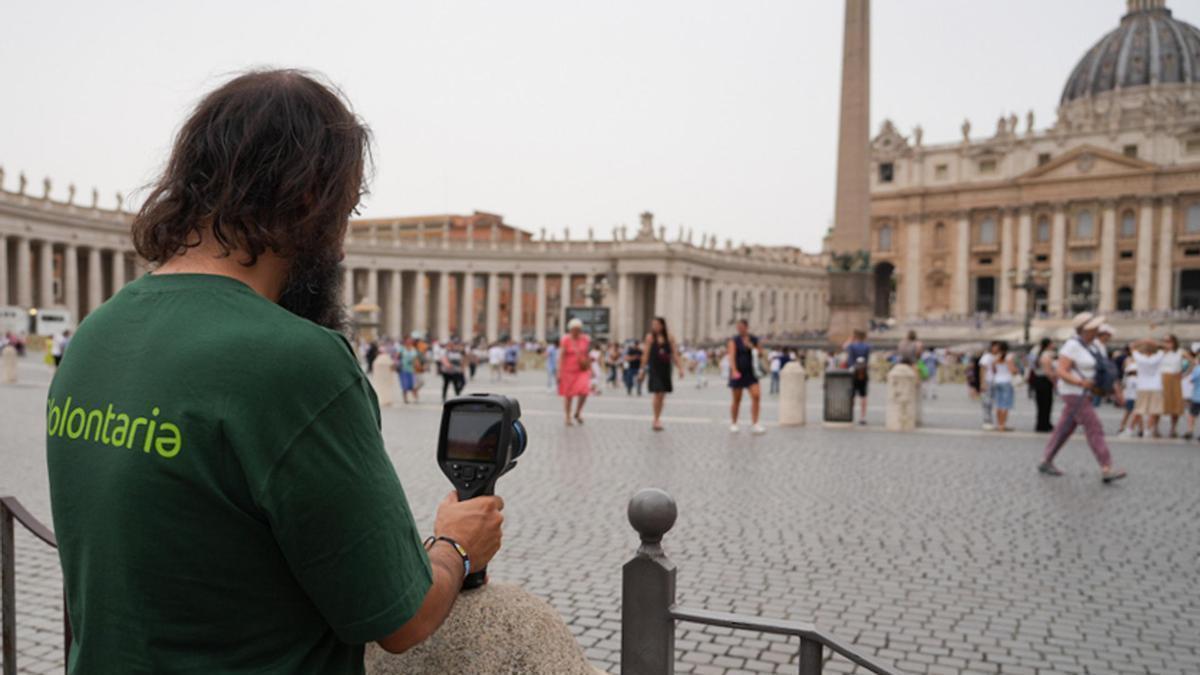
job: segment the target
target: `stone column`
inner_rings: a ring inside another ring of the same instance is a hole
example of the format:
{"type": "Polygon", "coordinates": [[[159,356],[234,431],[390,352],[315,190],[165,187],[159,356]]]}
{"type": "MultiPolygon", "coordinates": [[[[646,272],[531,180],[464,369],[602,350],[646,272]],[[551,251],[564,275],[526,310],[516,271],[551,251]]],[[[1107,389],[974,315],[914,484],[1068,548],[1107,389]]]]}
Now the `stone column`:
{"type": "Polygon", "coordinates": [[[9,304],[8,266],[7,262],[8,258],[7,253],[7,237],[0,233],[0,306],[5,306],[9,304]]]}
{"type": "Polygon", "coordinates": [[[488,342],[495,342],[498,338],[499,290],[499,274],[494,271],[488,273],[488,277],[486,301],[486,334],[488,342]]]}
{"type": "Polygon", "coordinates": [[[513,273],[512,277],[511,304],[510,339],[520,342],[523,336],[522,327],[523,300],[521,296],[522,275],[519,271],[513,273]]]}
{"type": "Polygon", "coordinates": [[[1102,214],[1100,248],[1099,294],[1099,311],[1107,313],[1114,311],[1116,305],[1115,300],[1116,244],[1115,202],[1109,200],[1102,203],[1102,214]]]}
{"type": "Polygon", "coordinates": [[[1140,205],[1141,209],[1137,225],[1136,274],[1134,290],[1134,311],[1143,312],[1151,309],[1151,290],[1153,282],[1152,272],[1153,252],[1153,225],[1154,205],[1153,198],[1142,198],[1140,205]]]}
{"type": "Polygon", "coordinates": [[[404,300],[404,283],[402,270],[397,269],[390,272],[392,283],[390,284],[391,292],[389,303],[389,330],[392,336],[400,340],[404,339],[404,325],[403,318],[404,308],[406,304],[404,300]]]}
{"type": "MultiPolygon", "coordinates": [[[[1030,263],[1032,223],[1032,213],[1030,207],[1019,207],[1016,261],[1016,268],[1017,272],[1016,279],[1018,283],[1023,282],[1030,263]]],[[[1026,290],[1016,289],[1014,293],[1015,297],[1014,308],[1016,312],[1023,316],[1028,306],[1028,296],[1026,290]]]]}
{"type": "Polygon", "coordinates": [[[970,236],[970,222],[969,213],[963,213],[959,217],[952,282],[951,313],[959,315],[965,315],[969,313],[969,258],[970,236]]]}
{"type": "Polygon", "coordinates": [[[462,273],[463,283],[460,328],[463,339],[469,341],[474,338],[476,329],[474,324],[475,318],[475,273],[469,270],[462,273]]]}
{"type": "Polygon", "coordinates": [[[429,280],[426,270],[416,270],[414,274],[414,287],[411,292],[414,300],[413,313],[414,330],[419,332],[428,337],[430,332],[428,311],[429,305],[429,280]]]}
{"type": "Polygon", "coordinates": [[[32,282],[32,260],[31,241],[26,238],[17,237],[16,242],[17,263],[16,286],[17,304],[25,309],[33,306],[32,282]]]}
{"type": "Polygon", "coordinates": [[[1155,309],[1162,310],[1170,310],[1173,291],[1173,263],[1172,259],[1175,229],[1174,222],[1174,212],[1175,196],[1164,197],[1161,212],[1158,258],[1157,286],[1155,309]]]}
{"type": "Polygon", "coordinates": [[[667,319],[670,326],[683,326],[686,313],[686,286],[683,275],[672,275],[670,285],[671,290],[663,316],[667,319]]]}
{"type": "Polygon", "coordinates": [[[343,287],[343,303],[348,313],[356,303],[354,283],[354,269],[348,266],[344,268],[343,287]]]}
{"type": "Polygon", "coordinates": [[[446,271],[437,272],[438,287],[437,292],[436,321],[437,325],[436,327],[438,339],[443,342],[450,338],[449,319],[449,297],[450,273],[446,271]]]}
{"type": "Polygon", "coordinates": [[[367,279],[367,286],[365,296],[367,301],[376,305],[383,306],[379,294],[379,282],[380,270],[374,269],[366,269],[367,279]]]}
{"type": "Polygon", "coordinates": [[[400,335],[400,329],[399,310],[400,304],[397,293],[398,287],[397,279],[400,275],[396,270],[387,269],[378,271],[387,293],[382,295],[380,304],[383,316],[381,318],[381,331],[388,336],[396,340],[400,335]]]}
{"type": "Polygon", "coordinates": [[[1065,294],[1066,255],[1066,231],[1065,208],[1063,204],[1055,205],[1052,223],[1051,278],[1049,287],[1048,308],[1051,315],[1058,316],[1062,314],[1065,294]]]}
{"type": "Polygon", "coordinates": [[[68,310],[73,321],[77,322],[81,320],[80,309],[78,300],[79,296],[78,257],[77,249],[74,245],[68,244],[63,247],[63,286],[64,304],[68,310]]]}
{"type": "Polygon", "coordinates": [[[613,336],[615,340],[624,340],[631,337],[631,320],[632,286],[633,280],[631,275],[627,273],[622,273],[618,275],[617,297],[616,307],[614,313],[615,324],[613,330],[613,336]]]}
{"type": "Polygon", "coordinates": [[[111,252],[112,265],[111,268],[111,276],[112,294],[115,295],[122,289],[125,284],[125,256],[123,251],[119,250],[115,250],[111,252]]]}
{"type": "Polygon", "coordinates": [[[39,275],[40,285],[38,301],[38,306],[43,308],[53,306],[56,300],[53,290],[53,242],[43,240],[39,250],[39,275]]]}
{"type": "Polygon", "coordinates": [[[1001,218],[1001,231],[1000,242],[1001,248],[1000,263],[1001,271],[996,283],[997,290],[999,297],[999,313],[1004,316],[1009,316],[1013,312],[1011,285],[1009,275],[1013,268],[1013,209],[1004,209],[1001,218]]]}
{"type": "Polygon", "coordinates": [[[905,315],[910,318],[918,318],[921,314],[921,281],[923,277],[921,261],[921,231],[924,224],[919,220],[907,224],[906,257],[905,269],[903,276],[905,315]]]}
{"type": "Polygon", "coordinates": [[[539,341],[545,341],[546,337],[546,312],[547,308],[546,287],[546,273],[542,272],[538,272],[536,286],[536,296],[535,339],[539,341]]]}
{"type": "Polygon", "coordinates": [[[88,313],[95,311],[103,301],[102,258],[100,249],[94,246],[89,249],[88,254],[87,309],[88,313]]]}

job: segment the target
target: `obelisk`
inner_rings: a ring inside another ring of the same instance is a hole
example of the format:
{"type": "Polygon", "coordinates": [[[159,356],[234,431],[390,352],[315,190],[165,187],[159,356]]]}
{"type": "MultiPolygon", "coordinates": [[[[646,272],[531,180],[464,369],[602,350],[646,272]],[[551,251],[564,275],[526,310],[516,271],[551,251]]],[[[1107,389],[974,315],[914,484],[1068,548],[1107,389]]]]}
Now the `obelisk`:
{"type": "Polygon", "coordinates": [[[871,278],[867,253],[870,249],[869,208],[870,39],[870,0],[845,0],[845,10],[836,195],[834,225],[827,249],[835,257],[829,274],[830,292],[830,323],[827,331],[831,342],[841,343],[856,328],[866,329],[873,310],[871,278]]]}

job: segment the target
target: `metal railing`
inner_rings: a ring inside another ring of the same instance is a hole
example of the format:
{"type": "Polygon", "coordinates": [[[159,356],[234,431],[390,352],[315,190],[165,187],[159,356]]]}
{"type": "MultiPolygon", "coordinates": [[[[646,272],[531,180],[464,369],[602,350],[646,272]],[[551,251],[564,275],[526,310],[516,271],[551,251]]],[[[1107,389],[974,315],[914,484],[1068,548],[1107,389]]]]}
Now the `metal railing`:
{"type": "Polygon", "coordinates": [[[826,648],[877,675],[893,675],[890,671],[819,631],[812,624],[686,608],[676,606],[676,567],[667,557],[661,545],[662,538],[675,523],[677,512],[674,500],[663,490],[645,489],[633,497],[628,506],[628,518],[642,540],[636,556],[623,566],[622,606],[621,671],[623,675],[673,675],[675,666],[675,623],[679,621],[799,637],[799,675],[821,675],[824,664],[823,653],[826,648]]]}
{"type": "MultiPolygon", "coordinates": [[[[15,534],[14,521],[18,522],[36,537],[53,548],[57,548],[56,537],[52,531],[28,512],[14,496],[0,497],[0,586],[2,598],[0,605],[0,625],[2,632],[0,643],[0,653],[3,659],[3,675],[17,675],[16,633],[15,558],[15,534]]],[[[64,661],[68,664],[71,641],[71,628],[67,614],[64,594],[63,626],[64,630],[64,661]]]]}

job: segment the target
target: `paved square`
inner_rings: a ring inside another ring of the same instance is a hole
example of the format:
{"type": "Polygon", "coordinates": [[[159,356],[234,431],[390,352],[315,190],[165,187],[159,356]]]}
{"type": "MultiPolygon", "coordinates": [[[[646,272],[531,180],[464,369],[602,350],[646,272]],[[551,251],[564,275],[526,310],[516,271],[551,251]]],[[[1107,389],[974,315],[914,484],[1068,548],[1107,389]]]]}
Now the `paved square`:
{"type": "MultiPolygon", "coordinates": [[[[563,428],[559,401],[545,391],[541,372],[492,386],[483,371],[471,389],[511,393],[520,397],[532,441],[520,467],[499,484],[508,505],[505,547],[490,569],[495,577],[519,582],[557,606],[596,665],[618,672],[620,567],[636,549],[636,536],[625,519],[626,502],[640,487],[655,486],[671,491],[679,504],[679,520],[664,545],[678,567],[681,603],[712,609],[812,621],[822,629],[905,673],[1200,673],[1200,446],[1178,442],[1113,441],[1114,456],[1132,475],[1120,485],[1102,487],[1096,465],[1082,440],[1073,440],[1061,453],[1062,479],[1043,478],[1033,471],[1045,438],[1022,432],[1001,435],[978,432],[979,412],[960,386],[944,386],[925,407],[925,429],[904,435],[882,431],[884,385],[874,385],[869,428],[822,429],[817,385],[810,384],[807,429],[777,428],[775,401],[764,401],[769,433],[761,437],[727,432],[727,393],[714,376],[705,390],[685,379],[667,403],[664,434],[650,431],[649,402],[610,390],[588,402],[583,427],[563,428]]],[[[21,386],[0,388],[0,493],[14,493],[40,517],[49,518],[41,416],[48,374],[37,364],[23,363],[21,386]]],[[[18,537],[21,672],[61,670],[60,593],[55,557],[26,537],[18,537]]],[[[436,502],[450,488],[432,462],[439,414],[430,381],[423,404],[384,409],[384,434],[419,522],[428,530],[436,502]]],[[[680,625],[680,673],[795,673],[797,643],[770,636],[680,625]]],[[[1032,428],[1033,405],[1020,391],[1013,423],[1018,430],[1032,428]]],[[[847,662],[834,660],[828,672],[854,672],[847,662]]],[[[1110,431],[1117,423],[1111,409],[1104,415],[1110,431]]]]}

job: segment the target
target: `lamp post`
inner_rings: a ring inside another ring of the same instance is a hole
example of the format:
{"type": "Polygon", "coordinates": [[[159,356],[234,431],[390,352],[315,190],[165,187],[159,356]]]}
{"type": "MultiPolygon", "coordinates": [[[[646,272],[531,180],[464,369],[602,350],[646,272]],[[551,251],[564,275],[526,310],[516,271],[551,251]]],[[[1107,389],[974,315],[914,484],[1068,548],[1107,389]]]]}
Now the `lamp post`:
{"type": "Polygon", "coordinates": [[[1016,282],[1017,274],[1015,270],[1009,270],[1008,275],[1013,289],[1026,291],[1026,302],[1023,325],[1024,345],[1030,345],[1031,324],[1036,304],[1036,292],[1048,289],[1043,283],[1039,283],[1039,279],[1047,279],[1051,273],[1047,270],[1034,270],[1032,265],[1028,265],[1020,282],[1016,282]]]}
{"type": "Polygon", "coordinates": [[[607,294],[610,287],[607,277],[601,277],[595,280],[589,285],[584,287],[580,287],[580,295],[591,302],[591,306],[600,306],[607,294]]]}
{"type": "Polygon", "coordinates": [[[744,296],[732,306],[732,316],[730,321],[730,325],[734,324],[740,319],[744,319],[748,320],[754,308],[754,303],[752,298],[748,296],[744,296]]]}

